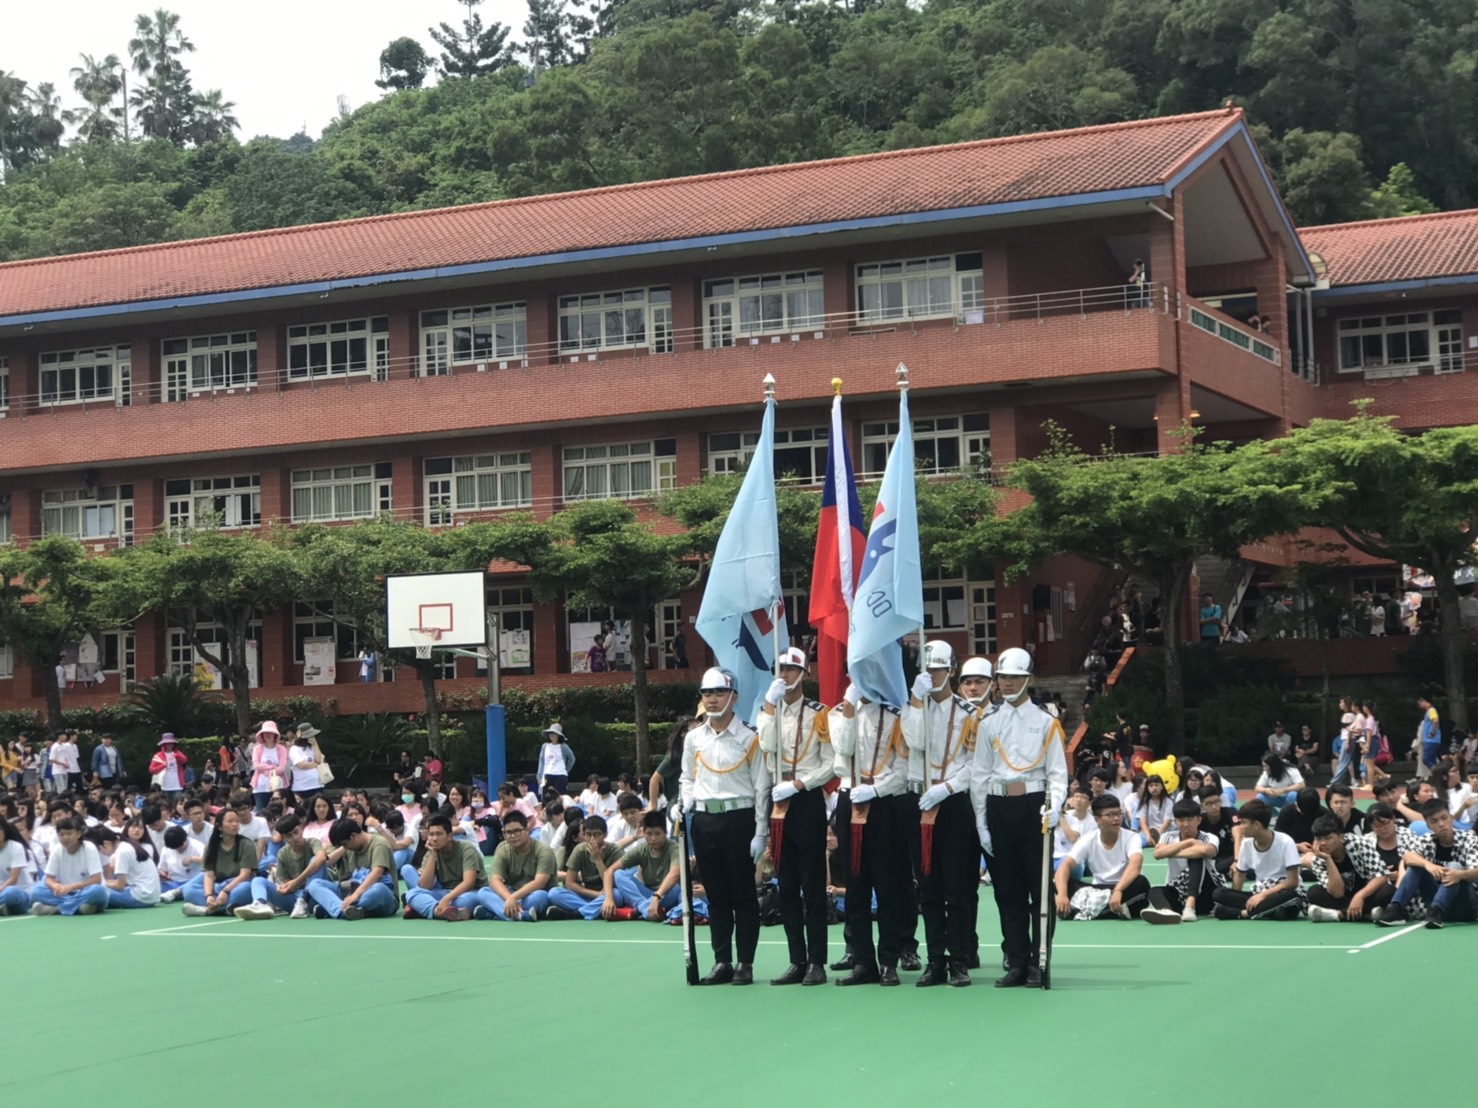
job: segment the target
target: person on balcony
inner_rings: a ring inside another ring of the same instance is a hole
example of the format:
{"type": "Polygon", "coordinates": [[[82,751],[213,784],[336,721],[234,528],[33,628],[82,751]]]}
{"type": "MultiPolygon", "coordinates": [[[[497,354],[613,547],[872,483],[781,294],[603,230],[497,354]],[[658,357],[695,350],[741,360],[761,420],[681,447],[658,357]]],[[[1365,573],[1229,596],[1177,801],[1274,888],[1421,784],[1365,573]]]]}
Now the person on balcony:
{"type": "Polygon", "coordinates": [[[1149,281],[1145,261],[1141,258],[1135,258],[1130,273],[1127,278],[1126,301],[1126,306],[1130,308],[1146,307],[1150,304],[1148,285],[1149,281]]]}

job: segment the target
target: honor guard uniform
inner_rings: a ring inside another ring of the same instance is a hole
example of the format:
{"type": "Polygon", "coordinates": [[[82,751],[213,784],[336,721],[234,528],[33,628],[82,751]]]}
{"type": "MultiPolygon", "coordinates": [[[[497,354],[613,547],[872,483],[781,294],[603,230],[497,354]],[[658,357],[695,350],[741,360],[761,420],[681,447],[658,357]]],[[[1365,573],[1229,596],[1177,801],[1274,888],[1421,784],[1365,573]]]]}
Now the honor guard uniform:
{"type": "Polygon", "coordinates": [[[802,650],[790,647],[779,657],[778,674],[767,693],[758,722],[759,744],[773,784],[770,837],[770,851],[778,875],[780,913],[789,948],[790,964],[784,973],[770,983],[816,985],[825,983],[827,932],[826,863],[826,799],[824,789],[836,776],[825,705],[804,697],[802,687],[806,671],[806,656],[802,650]]]}
{"type": "Polygon", "coordinates": [[[680,786],[682,810],[692,814],[691,838],[709,905],[710,938],[716,965],[700,984],[753,984],[753,965],[760,927],[754,868],[766,845],[772,784],[754,731],[735,714],[737,695],[735,678],[727,669],[711,668],[705,672],[700,686],[705,722],[688,732],[683,750],[680,786]],[[737,938],[737,962],[733,944],[737,938]]]}
{"type": "Polygon", "coordinates": [[[1066,795],[1068,777],[1061,722],[1031,702],[1028,693],[1032,664],[1028,652],[1012,647],[1000,654],[994,671],[1004,699],[996,710],[982,717],[970,777],[970,788],[981,845],[990,859],[993,890],[1000,917],[1007,971],[996,983],[998,987],[1041,986],[1040,959],[1041,943],[1051,938],[1040,933],[1042,882],[1043,823],[1053,830],[1066,795]]]}
{"type": "MultiPolygon", "coordinates": [[[[980,710],[974,702],[952,692],[950,680],[955,661],[950,644],[935,639],[924,646],[923,670],[916,679],[909,707],[903,712],[903,732],[912,756],[919,766],[921,781],[909,785],[921,813],[919,833],[918,898],[925,925],[928,961],[916,985],[923,987],[944,984],[968,986],[967,962],[976,953],[975,922],[978,900],[980,844],[969,794],[970,769],[975,749],[980,710]]],[[[989,681],[989,663],[980,658],[966,662],[972,686],[978,683],[982,694],[989,681]]]]}
{"type": "Polygon", "coordinates": [[[848,685],[842,706],[831,718],[837,772],[850,780],[851,827],[849,877],[846,896],[846,916],[851,945],[852,973],[836,982],[841,986],[877,983],[898,986],[897,968],[904,948],[903,912],[913,881],[908,834],[917,835],[917,806],[915,797],[907,791],[908,755],[898,708],[863,700],[854,686],[848,685]],[[875,891],[877,899],[877,944],[873,941],[871,901],[875,891]]]}

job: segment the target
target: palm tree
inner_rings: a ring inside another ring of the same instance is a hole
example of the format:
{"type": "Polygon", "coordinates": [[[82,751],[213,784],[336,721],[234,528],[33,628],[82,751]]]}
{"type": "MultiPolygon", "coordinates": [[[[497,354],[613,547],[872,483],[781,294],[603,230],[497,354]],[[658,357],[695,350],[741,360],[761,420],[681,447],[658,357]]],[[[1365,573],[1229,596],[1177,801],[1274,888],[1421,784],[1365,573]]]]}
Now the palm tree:
{"type": "Polygon", "coordinates": [[[195,97],[192,121],[190,125],[190,137],[197,147],[224,137],[239,128],[239,121],[232,113],[235,106],[234,102],[225,101],[221,89],[208,91],[195,97]]]}
{"type": "Polygon", "coordinates": [[[37,144],[42,147],[57,148],[65,131],[60,96],[56,94],[54,85],[48,82],[42,82],[28,96],[29,106],[33,117],[32,128],[37,144]]]}
{"type": "Polygon", "coordinates": [[[178,142],[185,138],[193,102],[188,71],[181,61],[183,55],[194,51],[195,47],[180,31],[178,15],[161,8],[151,16],[142,13],[136,17],[135,36],[127,44],[133,69],[146,79],[146,87],[135,90],[128,100],[138,109],[140,128],[145,136],[166,138],[178,142]]]}
{"type": "Polygon", "coordinates": [[[14,74],[0,69],[0,178],[15,165],[20,138],[19,132],[29,111],[26,82],[14,74]]]}
{"type": "Polygon", "coordinates": [[[111,53],[100,61],[88,54],[80,54],[83,65],[70,69],[74,88],[84,101],[85,107],[68,111],[63,115],[66,122],[77,125],[81,137],[88,141],[100,141],[111,140],[117,136],[120,110],[112,105],[123,87],[124,76],[119,58],[111,53]]]}

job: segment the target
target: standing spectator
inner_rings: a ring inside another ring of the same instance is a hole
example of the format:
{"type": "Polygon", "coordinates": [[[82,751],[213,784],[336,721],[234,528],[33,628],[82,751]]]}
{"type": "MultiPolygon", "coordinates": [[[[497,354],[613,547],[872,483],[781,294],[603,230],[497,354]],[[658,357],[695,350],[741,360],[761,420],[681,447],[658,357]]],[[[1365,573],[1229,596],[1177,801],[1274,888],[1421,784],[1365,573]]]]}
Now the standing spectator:
{"type": "Polygon", "coordinates": [[[1368,701],[1362,705],[1364,721],[1364,734],[1362,744],[1362,758],[1365,766],[1366,784],[1371,786],[1389,775],[1379,767],[1392,761],[1387,740],[1383,737],[1373,703],[1368,701]]]}
{"type": "Polygon", "coordinates": [[[53,824],[57,839],[57,848],[51,851],[45,865],[43,884],[32,889],[32,915],[85,915],[99,913],[107,908],[109,891],[103,887],[103,867],[97,848],[90,842],[84,842],[80,824],[73,818],[64,815],[53,824]]]}
{"type": "Polygon", "coordinates": [[[1423,696],[1418,698],[1417,705],[1421,714],[1414,751],[1419,756],[1418,777],[1428,777],[1442,756],[1442,729],[1440,717],[1430,698],[1423,696]]]}
{"type": "Polygon", "coordinates": [[[543,732],[544,741],[540,748],[539,761],[539,785],[541,789],[548,787],[563,795],[567,787],[569,776],[575,762],[575,755],[565,736],[560,723],[554,721],[543,732]]]}
{"type": "Polygon", "coordinates": [[[77,740],[78,736],[76,731],[68,732],[60,732],[58,744],[64,762],[66,787],[74,793],[81,793],[85,786],[77,740]]]}
{"type": "Polygon", "coordinates": [[[299,724],[288,754],[292,772],[291,790],[300,803],[310,802],[322,789],[319,768],[323,760],[315,740],[320,731],[307,722],[299,724]]]}
{"type": "Polygon", "coordinates": [[[277,722],[268,719],[260,725],[255,735],[251,750],[252,775],[250,788],[257,810],[264,810],[273,792],[288,784],[289,765],[287,749],[283,746],[277,722]]]}
{"type": "Polygon", "coordinates": [[[1200,640],[1203,645],[1214,645],[1221,640],[1222,632],[1223,608],[1215,602],[1214,595],[1208,592],[1203,594],[1199,616],[1200,640]]]}
{"type": "Polygon", "coordinates": [[[148,767],[151,775],[151,783],[161,790],[172,805],[184,791],[187,761],[173,734],[165,732],[157,744],[159,748],[152,758],[148,767]]]}
{"type": "Polygon", "coordinates": [[[673,660],[674,668],[681,669],[691,668],[687,652],[685,631],[680,625],[679,628],[669,643],[669,649],[673,660]]]}
{"type": "Polygon", "coordinates": [[[376,680],[378,668],[378,661],[376,652],[363,648],[358,655],[359,666],[358,675],[361,683],[372,683],[376,680]]]}
{"type": "Polygon", "coordinates": [[[598,636],[593,639],[591,646],[587,650],[587,661],[588,671],[592,673],[606,672],[608,657],[602,638],[598,636]]]}
{"type": "Polygon", "coordinates": [[[1148,275],[1144,260],[1140,258],[1135,258],[1133,264],[1132,269],[1126,280],[1126,306],[1130,308],[1145,307],[1149,305],[1148,275]]]}
{"type": "Polygon", "coordinates": [[[1354,732],[1357,716],[1353,703],[1349,698],[1341,697],[1339,703],[1341,713],[1340,730],[1332,745],[1331,784],[1349,784],[1353,787],[1359,786],[1359,763],[1354,732]],[[1351,776],[1348,782],[1343,780],[1347,773],[1351,776]]]}
{"type": "Polygon", "coordinates": [[[94,783],[106,789],[122,782],[125,771],[121,754],[114,744],[113,735],[103,733],[100,737],[100,744],[93,750],[91,758],[91,770],[94,783]]]}

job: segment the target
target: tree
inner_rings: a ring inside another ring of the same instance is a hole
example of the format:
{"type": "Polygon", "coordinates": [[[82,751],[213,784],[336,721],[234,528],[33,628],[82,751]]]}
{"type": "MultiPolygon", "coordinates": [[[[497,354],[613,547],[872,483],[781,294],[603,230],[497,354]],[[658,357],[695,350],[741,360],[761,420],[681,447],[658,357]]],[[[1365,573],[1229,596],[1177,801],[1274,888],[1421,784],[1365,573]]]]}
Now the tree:
{"type": "Polygon", "coordinates": [[[1166,703],[1171,725],[1170,752],[1185,752],[1184,695],[1179,636],[1181,605],[1197,558],[1209,554],[1233,559],[1243,545],[1271,535],[1296,531],[1306,519],[1305,491],[1296,474],[1269,464],[1268,443],[1257,441],[1235,449],[1224,443],[1196,445],[1187,433],[1181,450],[1156,457],[1111,453],[1089,456],[1080,451],[1060,428],[1048,423],[1049,449],[1037,458],[1020,460],[1011,467],[1008,483],[1032,496],[1031,502],[1011,515],[1003,532],[992,519],[965,531],[948,552],[957,562],[975,547],[1004,546],[1013,563],[1006,572],[1008,581],[1051,555],[1074,554],[1108,567],[1122,567],[1155,585],[1164,602],[1166,703]]]}
{"type": "Polygon", "coordinates": [[[187,132],[191,141],[198,146],[217,141],[230,135],[240,127],[239,120],[232,114],[236,104],[225,100],[223,92],[217,89],[208,91],[195,97],[187,132]]]}
{"type": "Polygon", "coordinates": [[[14,647],[15,653],[41,672],[46,699],[48,730],[54,734],[63,721],[55,666],[65,645],[108,623],[99,619],[99,595],[106,589],[110,569],[105,559],[88,557],[80,542],[60,536],[46,536],[23,548],[12,545],[0,546],[0,639],[14,647]]]}
{"type": "Polygon", "coordinates": [[[113,623],[130,623],[144,612],[159,611],[171,626],[182,628],[196,651],[220,672],[234,699],[237,733],[244,737],[252,733],[248,648],[252,622],[303,595],[303,561],[285,534],[277,532],[225,531],[209,526],[190,531],[160,530],[144,545],[126,548],[111,559],[116,572],[106,595],[113,623]]]}
{"type": "Polygon", "coordinates": [[[1303,227],[1365,217],[1370,192],[1369,180],[1363,165],[1360,139],[1351,133],[1308,132],[1296,127],[1287,133],[1268,153],[1283,196],[1295,220],[1303,227]]]}
{"type": "Polygon", "coordinates": [[[649,616],[655,605],[682,592],[697,580],[697,566],[689,560],[691,544],[687,535],[662,535],[648,523],[640,522],[631,506],[613,499],[581,502],[556,514],[545,524],[526,527],[520,560],[531,567],[534,592],[542,600],[562,598],[567,607],[608,607],[630,620],[637,774],[645,774],[650,764],[649,693],[646,671],[649,616]]]}
{"type": "Polygon", "coordinates": [[[109,54],[100,61],[88,54],[81,54],[82,65],[70,69],[74,89],[82,98],[86,107],[64,112],[65,121],[77,126],[80,137],[89,142],[110,141],[118,136],[121,109],[113,106],[123,86],[123,69],[117,54],[109,54]]]}
{"type": "Polygon", "coordinates": [[[1354,549],[1386,561],[1421,567],[1433,576],[1437,595],[1445,686],[1453,725],[1468,729],[1464,648],[1456,573],[1478,562],[1473,531],[1478,524],[1478,426],[1442,428],[1411,436],[1396,430],[1390,417],[1372,417],[1364,400],[1350,420],[1318,419],[1271,446],[1281,463],[1323,493],[1312,522],[1329,527],[1354,549]]]}
{"type": "Polygon", "coordinates": [[[156,242],[173,237],[177,214],[159,185],[153,182],[142,181],[131,184],[109,183],[63,198],[51,210],[46,240],[49,252],[59,254],[119,248],[156,242]]]}
{"type": "Polygon", "coordinates": [[[44,83],[32,89],[18,76],[0,70],[0,180],[11,170],[21,169],[50,157],[58,149],[65,128],[61,117],[59,100],[52,85],[44,83]]]}
{"type": "Polygon", "coordinates": [[[127,45],[134,70],[147,80],[130,94],[129,103],[136,108],[141,133],[146,137],[159,137],[181,144],[187,136],[195,101],[188,71],[182,61],[183,55],[195,51],[193,43],[182,33],[178,14],[160,8],[153,15],[139,14],[135,22],[135,35],[127,45]]]}
{"type": "Polygon", "coordinates": [[[1414,173],[1405,163],[1396,163],[1390,169],[1384,181],[1370,192],[1369,214],[1372,219],[1396,218],[1433,213],[1438,209],[1418,192],[1414,173]]]}
{"type": "Polygon", "coordinates": [[[379,60],[381,76],[375,83],[378,87],[388,90],[418,89],[423,85],[429,71],[431,62],[423,47],[414,38],[402,37],[391,42],[381,54],[379,60]]]}
{"type": "Polygon", "coordinates": [[[459,0],[469,9],[460,32],[444,21],[428,32],[442,50],[438,60],[442,76],[471,78],[503,68],[512,63],[512,50],[505,44],[510,29],[496,21],[484,28],[480,17],[473,10],[483,0],[459,0]]]}

